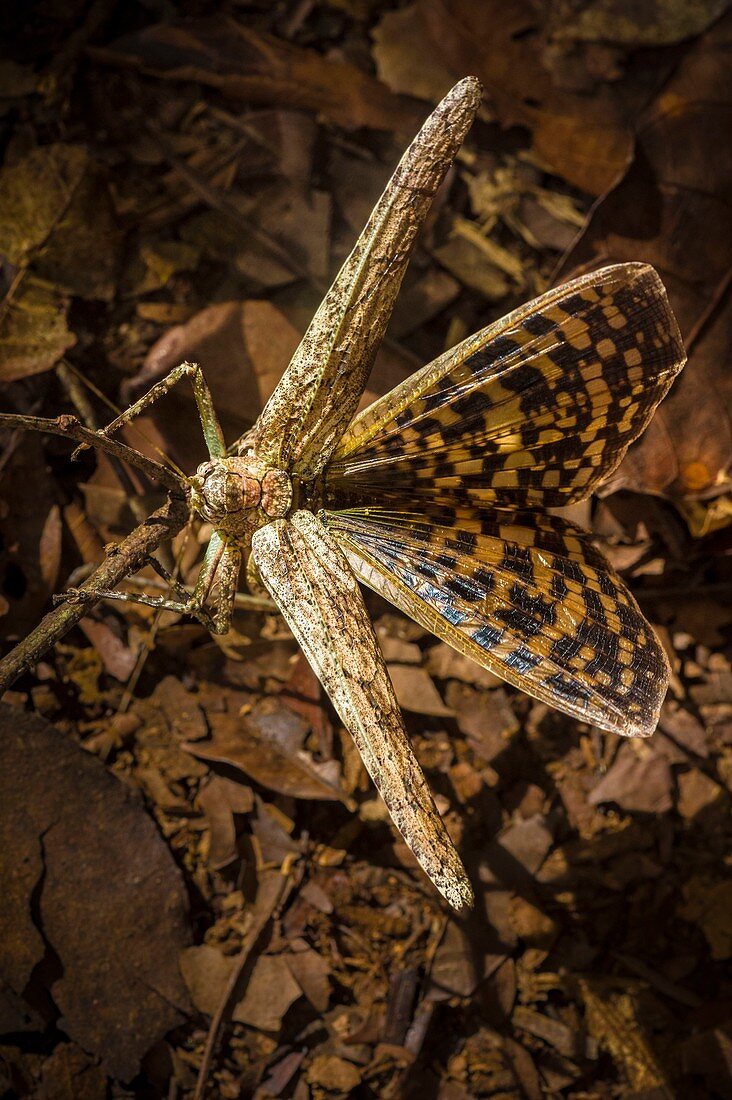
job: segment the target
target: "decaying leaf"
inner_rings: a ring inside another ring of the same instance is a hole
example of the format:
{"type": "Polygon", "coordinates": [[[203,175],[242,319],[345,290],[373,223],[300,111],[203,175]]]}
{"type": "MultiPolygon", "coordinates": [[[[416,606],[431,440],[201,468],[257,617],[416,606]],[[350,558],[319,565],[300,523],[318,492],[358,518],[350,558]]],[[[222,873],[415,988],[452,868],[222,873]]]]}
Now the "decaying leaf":
{"type": "MultiPolygon", "coordinates": [[[[487,101],[504,126],[525,126],[532,132],[535,148],[540,157],[567,180],[590,193],[601,194],[621,176],[630,161],[633,146],[631,129],[619,100],[608,84],[596,89],[592,97],[576,95],[555,85],[543,62],[540,50],[541,17],[528,5],[518,0],[509,0],[500,4],[476,4],[469,0],[420,0],[417,9],[430,44],[424,67],[430,68],[430,57],[437,57],[438,73],[447,65],[454,76],[473,71],[485,84],[487,101]]],[[[410,53],[412,32],[409,21],[391,24],[392,34],[403,33],[402,50],[410,53]]]]}
{"type": "Polygon", "coordinates": [[[589,804],[598,805],[604,802],[615,802],[623,809],[630,812],[660,813],[670,809],[672,804],[671,785],[671,774],[667,759],[649,752],[639,755],[631,745],[622,745],[610,770],[589,795],[589,804]]]}
{"type": "Polygon", "coordinates": [[[14,267],[24,267],[31,262],[38,279],[54,286],[59,293],[88,298],[110,299],[113,294],[118,232],[105,177],[86,150],[75,145],[53,144],[33,149],[16,163],[5,166],[0,174],[0,253],[14,267]]]}
{"type": "Polygon", "coordinates": [[[365,126],[392,131],[411,131],[419,122],[420,110],[394,95],[383,85],[346,62],[327,59],[317,53],[254,30],[224,15],[215,15],[176,25],[161,23],[121,38],[111,47],[94,49],[93,55],[97,60],[136,67],[146,72],[172,80],[195,80],[216,88],[231,99],[321,112],[335,124],[351,128],[365,126]]]}
{"type": "Polygon", "coordinates": [[[127,1081],[137,1073],[140,1059],[167,1030],[183,1021],[189,1003],[177,968],[177,954],[189,938],[186,893],[172,856],[138,799],[95,759],[42,719],[5,706],[1,710],[0,765],[3,881],[15,884],[0,901],[7,938],[3,937],[2,969],[17,992],[22,994],[35,964],[49,950],[62,969],[48,971],[48,992],[57,1011],[59,1027],[86,1050],[98,1055],[108,1072],[127,1081]],[[25,853],[28,863],[18,863],[25,853]]]}
{"type": "Polygon", "coordinates": [[[623,1067],[633,1088],[637,1090],[657,1089],[663,1100],[671,1100],[673,1094],[668,1077],[649,1043],[632,998],[595,986],[589,981],[580,979],[579,986],[585,1005],[587,1030],[603,1048],[608,1049],[623,1067]]]}
{"type": "Polygon", "coordinates": [[[638,4],[631,0],[595,0],[590,4],[578,6],[571,0],[553,0],[549,5],[549,21],[552,37],[556,40],[621,43],[633,46],[652,46],[672,44],[701,33],[724,12],[728,5],[727,0],[657,0],[651,5],[638,4]]]}
{"type": "Polygon", "coordinates": [[[240,717],[208,711],[213,735],[211,742],[188,743],[185,747],[199,758],[232,765],[267,788],[299,798],[349,801],[339,784],[339,769],[335,762],[318,763],[302,747],[308,728],[307,723],[276,699],[267,699],[248,714],[240,717]]]}
{"type": "Polygon", "coordinates": [[[732,116],[732,86],[728,56],[732,19],[725,17],[693,45],[666,86],[641,117],[635,161],[621,183],[598,203],[586,230],[561,269],[567,272],[580,265],[641,257],[656,266],[664,280],[689,353],[689,362],[680,382],[658,412],[645,436],[624,460],[610,486],[665,493],[677,498],[714,496],[728,488],[732,454],[731,387],[727,359],[732,329],[732,305],[730,301],[730,269],[732,265],[732,220],[728,200],[732,183],[732,167],[725,151],[710,155],[719,134],[727,132],[732,116]]]}
{"type": "Polygon", "coordinates": [[[290,971],[286,959],[282,956],[263,955],[257,961],[252,972],[245,994],[234,1009],[233,1018],[237,1021],[265,1031],[277,1031],[281,1026],[283,1017],[288,1008],[302,995],[302,990],[290,971]]]}
{"type": "Polygon", "coordinates": [[[211,1017],[218,1010],[223,999],[235,963],[235,959],[222,953],[218,948],[206,943],[185,948],[180,957],[180,969],[193,1003],[198,1011],[211,1017]]]}
{"type": "Polygon", "coordinates": [[[76,341],[76,337],[67,324],[68,299],[46,284],[30,276],[26,276],[16,291],[7,297],[0,310],[0,380],[12,381],[42,372],[51,368],[76,341]]]}
{"type": "Polygon", "coordinates": [[[0,309],[0,380],[9,381],[48,370],[77,340],[67,326],[69,296],[104,299],[112,298],[117,257],[118,232],[105,177],[84,148],[59,143],[35,148],[14,163],[5,165],[0,174],[0,256],[16,271],[0,309]]]}

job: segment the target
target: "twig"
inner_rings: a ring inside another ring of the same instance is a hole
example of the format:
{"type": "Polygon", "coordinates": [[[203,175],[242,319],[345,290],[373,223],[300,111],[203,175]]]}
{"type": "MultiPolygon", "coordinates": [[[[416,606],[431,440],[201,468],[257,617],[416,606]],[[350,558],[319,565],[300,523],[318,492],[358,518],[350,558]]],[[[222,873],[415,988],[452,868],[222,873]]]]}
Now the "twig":
{"type": "MultiPolygon", "coordinates": [[[[129,574],[139,570],[162,541],[172,539],[188,522],[189,512],[187,501],[182,495],[171,495],[165,504],[137,527],[110,552],[104,561],[81,587],[81,593],[86,589],[112,589],[129,574]]],[[[77,597],[77,601],[64,603],[45,616],[32,633],[15,647],[0,663],[0,696],[12,684],[17,677],[37,662],[41,656],[86,615],[95,597],[85,599],[77,597]]]]}
{"type": "Polygon", "coordinates": [[[14,414],[0,414],[0,427],[16,427],[61,435],[102,450],[127,462],[131,465],[140,469],[150,477],[158,481],[173,493],[180,494],[185,486],[184,479],[160,463],[117,441],[111,439],[83,426],[76,417],[69,415],[62,415],[56,418],[47,418],[14,414]]]}
{"type": "Polygon", "coordinates": [[[203,1100],[204,1095],[218,1036],[226,1011],[246,972],[249,964],[252,969],[256,959],[255,950],[260,947],[273,918],[286,900],[292,886],[294,855],[290,854],[284,860],[279,872],[279,876],[271,896],[260,906],[258,896],[256,906],[259,910],[250,929],[245,943],[233,969],[220,1003],[212,1019],[207,1037],[194,1095],[192,1100],[203,1100]]]}

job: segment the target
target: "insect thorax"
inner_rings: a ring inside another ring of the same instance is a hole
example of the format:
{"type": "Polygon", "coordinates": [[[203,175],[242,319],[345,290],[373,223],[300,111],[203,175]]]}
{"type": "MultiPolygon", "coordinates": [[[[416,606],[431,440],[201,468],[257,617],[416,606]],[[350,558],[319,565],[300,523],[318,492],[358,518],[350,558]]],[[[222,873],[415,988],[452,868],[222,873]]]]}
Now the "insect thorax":
{"type": "Polygon", "coordinates": [[[212,523],[219,532],[242,542],[248,542],[255,530],[274,519],[286,517],[292,505],[293,493],[291,479],[285,471],[269,467],[256,457],[250,456],[236,456],[214,459],[200,464],[192,481],[192,504],[202,517],[212,523]]]}

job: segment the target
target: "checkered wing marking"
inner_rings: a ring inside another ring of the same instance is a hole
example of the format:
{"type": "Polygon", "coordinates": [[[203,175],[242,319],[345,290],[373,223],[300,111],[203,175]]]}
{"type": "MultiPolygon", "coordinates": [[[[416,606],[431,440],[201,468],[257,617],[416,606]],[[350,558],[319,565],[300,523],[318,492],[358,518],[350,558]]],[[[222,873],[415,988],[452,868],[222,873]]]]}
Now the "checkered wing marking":
{"type": "Polygon", "coordinates": [[[400,833],[435,886],[457,910],[472,903],[472,892],[467,875],[436,808],[423,773],[411,747],[393,688],[357,580],[337,543],[313,513],[301,509],[288,520],[278,520],[254,533],[251,549],[262,580],[278,606],[349,731],[400,833]]]}
{"type": "Polygon", "coordinates": [[[288,368],[275,389],[252,432],[240,442],[272,466],[290,470],[307,480],[320,473],[356,411],[418,234],[435,196],[474,118],[481,100],[481,84],[471,76],[459,82],[438,105],[405,153],[354,248],[317,311],[288,368]]]}
{"type": "Polygon", "coordinates": [[[617,466],[630,443],[639,436],[685,361],[683,345],[661,281],[651,266],[635,263],[605,268],[555,289],[466,340],[396,388],[357,417],[339,445],[327,470],[330,490],[346,499],[393,501],[403,499],[472,504],[502,502],[510,506],[561,505],[583,498],[617,466]]]}
{"type": "Polygon", "coordinates": [[[488,513],[461,509],[457,515],[435,509],[432,517],[369,508],[327,513],[327,523],[359,578],[434,634],[518,688],[572,716],[625,736],[652,734],[670,676],[667,660],[656,636],[618,576],[582,532],[557,517],[499,510],[488,513]]]}

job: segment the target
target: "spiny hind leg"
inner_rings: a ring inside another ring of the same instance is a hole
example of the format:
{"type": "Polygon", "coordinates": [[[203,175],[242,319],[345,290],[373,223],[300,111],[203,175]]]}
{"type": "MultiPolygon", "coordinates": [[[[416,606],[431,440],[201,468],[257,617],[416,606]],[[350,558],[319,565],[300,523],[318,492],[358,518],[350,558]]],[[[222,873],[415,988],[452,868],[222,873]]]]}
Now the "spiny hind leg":
{"type": "Polygon", "coordinates": [[[75,602],[84,601],[91,603],[101,600],[116,600],[134,603],[160,610],[165,610],[194,617],[215,634],[224,634],[230,629],[241,560],[241,553],[238,547],[227,545],[215,531],[208,545],[195,587],[191,593],[154,558],[149,559],[152,566],[179,598],[174,600],[162,595],[138,594],[116,590],[81,588],[72,588],[60,596],[54,598],[56,602],[63,601],[75,602]],[[218,581],[219,588],[210,611],[204,606],[211,592],[214,580],[218,581]]]}

